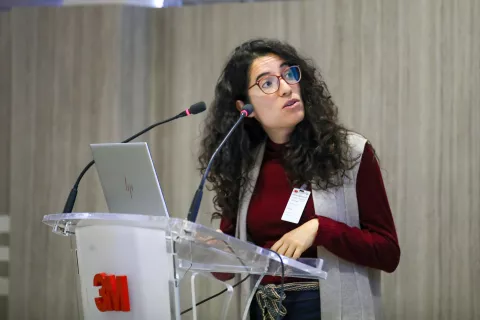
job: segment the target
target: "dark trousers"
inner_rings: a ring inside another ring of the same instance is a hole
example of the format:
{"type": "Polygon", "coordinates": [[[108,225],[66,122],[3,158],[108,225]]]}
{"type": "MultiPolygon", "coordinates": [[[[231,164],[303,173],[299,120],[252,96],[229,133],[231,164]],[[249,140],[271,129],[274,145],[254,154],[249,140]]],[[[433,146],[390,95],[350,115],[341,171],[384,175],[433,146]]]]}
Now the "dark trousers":
{"type": "MultiPolygon", "coordinates": [[[[320,305],[320,292],[317,290],[312,290],[310,291],[295,291],[285,292],[286,296],[285,300],[283,300],[283,304],[287,311],[286,316],[277,320],[321,320],[320,305]]],[[[259,307],[255,297],[251,303],[250,312],[250,320],[262,320],[262,311],[259,307]]]]}

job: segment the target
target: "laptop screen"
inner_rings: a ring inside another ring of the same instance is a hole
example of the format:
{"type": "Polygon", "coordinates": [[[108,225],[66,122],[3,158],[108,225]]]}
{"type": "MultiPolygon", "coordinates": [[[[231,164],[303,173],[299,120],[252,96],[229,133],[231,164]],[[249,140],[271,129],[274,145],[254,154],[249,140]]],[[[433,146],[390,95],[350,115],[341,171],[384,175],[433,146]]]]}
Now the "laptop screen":
{"type": "Polygon", "coordinates": [[[133,143],[114,143],[90,144],[95,164],[110,213],[122,213],[139,214],[161,216],[169,216],[167,208],[147,143],[143,142],[137,142],[133,143]]]}

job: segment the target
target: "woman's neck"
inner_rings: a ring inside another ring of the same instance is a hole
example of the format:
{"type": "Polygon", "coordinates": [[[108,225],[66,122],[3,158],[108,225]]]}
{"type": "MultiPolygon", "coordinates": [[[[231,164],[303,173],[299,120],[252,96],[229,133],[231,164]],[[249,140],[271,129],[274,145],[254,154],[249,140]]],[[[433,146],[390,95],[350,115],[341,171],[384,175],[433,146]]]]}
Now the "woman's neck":
{"type": "Polygon", "coordinates": [[[283,128],[281,129],[264,129],[269,138],[273,143],[278,144],[284,144],[288,142],[290,138],[290,136],[293,130],[293,128],[283,128]]]}

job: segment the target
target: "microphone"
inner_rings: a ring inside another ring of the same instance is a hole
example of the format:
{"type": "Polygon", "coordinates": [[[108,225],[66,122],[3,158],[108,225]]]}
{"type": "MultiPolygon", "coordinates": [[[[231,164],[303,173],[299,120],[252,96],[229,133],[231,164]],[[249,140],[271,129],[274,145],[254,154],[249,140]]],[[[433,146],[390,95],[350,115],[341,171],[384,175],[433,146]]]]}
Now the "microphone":
{"type": "MultiPolygon", "coordinates": [[[[197,114],[202,112],[206,110],[206,104],[202,101],[194,104],[189,108],[173,117],[153,124],[143,130],[132,136],[121,142],[123,143],[127,143],[141,135],[158,126],[186,116],[197,114]]],[[[78,187],[81,180],[90,167],[94,165],[94,160],[90,161],[86,167],[82,170],[69,194],[62,213],[71,213],[73,209],[76,199],[78,191],[78,187]]]]}
{"type": "Polygon", "coordinates": [[[253,111],[253,105],[249,104],[245,104],[240,113],[240,117],[217,148],[211,157],[208,164],[206,169],[203,175],[200,183],[191,203],[187,217],[188,221],[195,222],[197,217],[203,195],[203,189],[209,172],[214,159],[217,154],[229,137],[237,127],[244,118],[249,116],[253,111]]]}

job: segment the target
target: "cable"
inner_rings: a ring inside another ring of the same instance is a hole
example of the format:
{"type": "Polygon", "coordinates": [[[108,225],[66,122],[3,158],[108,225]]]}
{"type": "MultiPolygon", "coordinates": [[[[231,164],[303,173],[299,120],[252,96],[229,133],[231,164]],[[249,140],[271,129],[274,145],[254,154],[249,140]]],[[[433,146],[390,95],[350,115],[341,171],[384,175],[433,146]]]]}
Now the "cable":
{"type": "MultiPolygon", "coordinates": [[[[235,251],[225,240],[221,240],[231,251],[240,262],[245,268],[247,271],[247,267],[241,258],[237,255],[235,251]]],[[[216,294],[205,299],[197,303],[196,306],[197,306],[206,302],[216,297],[217,297],[227,291],[229,289],[224,289],[216,294]]],[[[249,275],[231,287],[235,288],[236,287],[245,281],[251,276],[249,275]]],[[[190,308],[185,310],[181,312],[181,315],[190,311],[194,308],[192,307],[190,308]]],[[[204,241],[208,243],[209,239],[204,241]]],[[[215,239],[216,238],[212,238],[211,240],[215,239]]]]}
{"type": "MultiPolygon", "coordinates": [[[[205,299],[197,303],[196,306],[198,306],[212,299],[217,297],[227,291],[229,289],[224,289],[216,294],[205,299]]],[[[251,276],[249,275],[231,287],[235,288],[236,287],[245,281],[251,276]]],[[[185,310],[181,312],[181,316],[182,315],[192,310],[193,308],[194,307],[190,307],[190,308],[185,310]]]]}
{"type": "MultiPolygon", "coordinates": [[[[272,250],[268,249],[267,249],[278,256],[281,264],[281,292],[280,296],[282,297],[284,293],[284,282],[285,272],[283,259],[282,259],[280,254],[272,250]]],[[[210,300],[219,296],[227,291],[229,289],[224,289],[216,294],[209,297],[197,303],[196,306],[198,306],[210,300]]],[[[226,241],[222,240],[229,248],[245,268],[246,268],[246,266],[240,258],[226,241]]],[[[243,279],[237,283],[232,286],[234,288],[241,284],[242,283],[250,277],[250,274],[243,279]]],[[[193,307],[189,307],[191,308],[185,310],[181,312],[181,315],[185,314],[193,309],[193,307]]],[[[281,300],[279,303],[282,304],[281,300]]]]}
{"type": "Polygon", "coordinates": [[[284,279],[285,275],[284,264],[283,259],[282,259],[280,254],[279,253],[269,249],[267,249],[278,256],[281,264],[281,273],[282,271],[281,278],[281,288],[279,304],[278,308],[281,309],[282,302],[282,298],[284,294],[284,279]]]}

